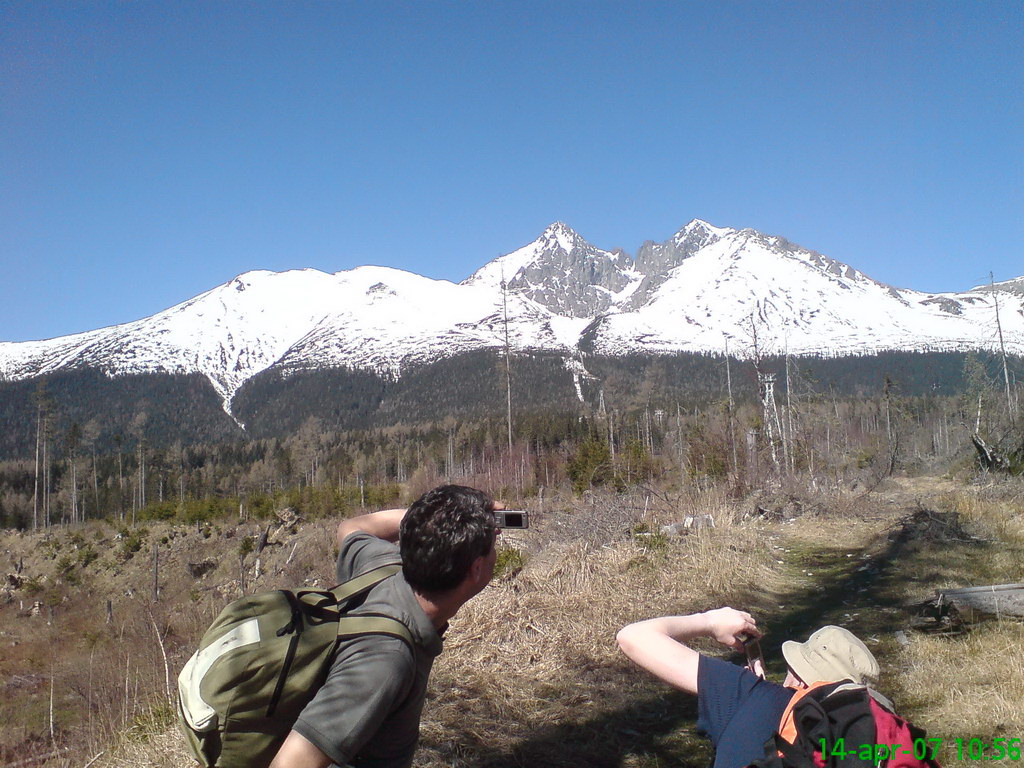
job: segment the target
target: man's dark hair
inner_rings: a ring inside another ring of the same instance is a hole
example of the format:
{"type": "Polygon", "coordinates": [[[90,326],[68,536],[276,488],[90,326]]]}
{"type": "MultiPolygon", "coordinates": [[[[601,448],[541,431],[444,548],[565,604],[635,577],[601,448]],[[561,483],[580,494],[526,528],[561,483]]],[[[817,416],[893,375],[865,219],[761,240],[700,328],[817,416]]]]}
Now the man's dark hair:
{"type": "Polygon", "coordinates": [[[400,547],[403,564],[403,573],[408,583],[416,590],[427,593],[443,592],[454,588],[465,578],[473,562],[479,557],[489,554],[493,546],[497,526],[494,514],[494,501],[482,491],[459,485],[444,485],[431,490],[415,501],[403,518],[400,529],[400,547]]]}

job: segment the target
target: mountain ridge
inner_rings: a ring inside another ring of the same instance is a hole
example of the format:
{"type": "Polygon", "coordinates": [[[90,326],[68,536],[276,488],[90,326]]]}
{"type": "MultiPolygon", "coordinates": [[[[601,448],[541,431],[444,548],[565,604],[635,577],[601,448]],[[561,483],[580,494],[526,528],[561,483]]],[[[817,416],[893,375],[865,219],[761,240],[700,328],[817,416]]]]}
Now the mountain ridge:
{"type": "Polygon", "coordinates": [[[600,249],[560,220],[548,226],[535,241],[492,260],[458,284],[388,267],[364,266],[333,273],[312,269],[246,272],[195,297],[141,320],[42,341],[0,343],[0,380],[19,381],[65,370],[92,368],[113,376],[146,372],[208,377],[230,416],[232,398],[246,382],[266,370],[289,372],[334,368],[371,371],[397,380],[405,367],[504,345],[506,330],[511,348],[557,353],[577,367],[582,355],[670,354],[674,352],[819,355],[868,354],[880,351],[958,351],[996,348],[995,299],[999,301],[1005,346],[1012,354],[1024,354],[1024,277],[959,293],[924,293],[886,285],[849,265],[776,236],[752,230],[718,227],[694,218],[665,242],[644,241],[633,260],[625,251],[600,249]]]}

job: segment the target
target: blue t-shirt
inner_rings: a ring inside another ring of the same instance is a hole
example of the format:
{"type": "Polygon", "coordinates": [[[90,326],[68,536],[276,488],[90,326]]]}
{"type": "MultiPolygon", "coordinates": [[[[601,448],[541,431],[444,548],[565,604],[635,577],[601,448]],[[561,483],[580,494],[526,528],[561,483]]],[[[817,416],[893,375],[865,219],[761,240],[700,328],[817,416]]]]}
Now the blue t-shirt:
{"type": "Polygon", "coordinates": [[[764,756],[764,744],[778,729],[782,715],[793,694],[793,690],[759,678],[745,668],[722,660],[700,655],[698,667],[698,714],[697,729],[711,740],[717,750],[712,768],[741,768],[764,756]]]}

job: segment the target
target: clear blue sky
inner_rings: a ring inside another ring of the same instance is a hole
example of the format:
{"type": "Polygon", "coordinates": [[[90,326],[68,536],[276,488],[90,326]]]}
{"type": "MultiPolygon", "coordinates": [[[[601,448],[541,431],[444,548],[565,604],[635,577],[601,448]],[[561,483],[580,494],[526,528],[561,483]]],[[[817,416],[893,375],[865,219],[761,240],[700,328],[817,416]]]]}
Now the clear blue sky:
{"type": "Polygon", "coordinates": [[[0,2],[0,341],[44,338],[137,319],[166,308],[251,269],[316,268],[331,272],[373,262],[458,282],[491,258],[532,241],[550,221],[564,220],[597,246],[635,251],[644,239],[665,240],[691,218],[778,234],[853,265],[881,281],[922,290],[956,290],[1024,274],[1024,2],[1005,2],[721,2],[282,2],[0,2]]]}

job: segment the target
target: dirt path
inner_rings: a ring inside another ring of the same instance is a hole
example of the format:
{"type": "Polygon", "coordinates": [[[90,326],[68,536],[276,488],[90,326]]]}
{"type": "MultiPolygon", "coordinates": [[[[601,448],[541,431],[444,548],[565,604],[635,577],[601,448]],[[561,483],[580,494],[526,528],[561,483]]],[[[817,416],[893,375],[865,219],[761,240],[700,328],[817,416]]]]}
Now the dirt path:
{"type": "Polygon", "coordinates": [[[950,480],[936,478],[920,478],[890,483],[884,492],[871,495],[872,514],[846,520],[803,521],[803,525],[780,531],[776,545],[792,588],[777,596],[777,606],[770,618],[770,639],[765,645],[780,673],[785,670],[778,647],[785,638],[803,639],[820,626],[831,623],[845,626],[866,641],[878,658],[883,669],[882,688],[898,694],[902,686],[891,659],[895,652],[898,632],[909,632],[914,614],[910,604],[927,599],[974,564],[984,563],[999,543],[968,533],[958,515],[947,509],[946,497],[957,488],[950,480]]]}

